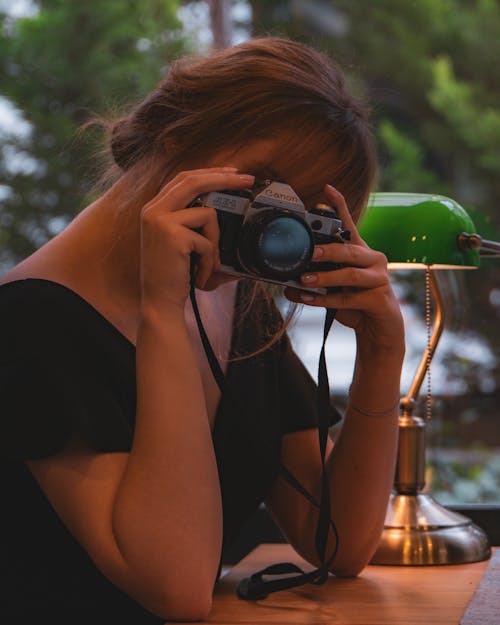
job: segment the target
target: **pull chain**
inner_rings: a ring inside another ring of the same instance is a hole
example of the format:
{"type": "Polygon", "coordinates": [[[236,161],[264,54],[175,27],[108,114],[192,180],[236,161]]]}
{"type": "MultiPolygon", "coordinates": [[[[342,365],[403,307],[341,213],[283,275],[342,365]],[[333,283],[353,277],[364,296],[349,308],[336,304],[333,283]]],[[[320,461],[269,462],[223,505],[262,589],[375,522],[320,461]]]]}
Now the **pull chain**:
{"type": "Polygon", "coordinates": [[[431,354],[431,271],[430,266],[427,265],[425,271],[425,318],[426,324],[427,346],[426,372],[427,386],[425,416],[425,420],[430,421],[432,414],[432,405],[431,382],[431,363],[432,359],[431,354]]]}

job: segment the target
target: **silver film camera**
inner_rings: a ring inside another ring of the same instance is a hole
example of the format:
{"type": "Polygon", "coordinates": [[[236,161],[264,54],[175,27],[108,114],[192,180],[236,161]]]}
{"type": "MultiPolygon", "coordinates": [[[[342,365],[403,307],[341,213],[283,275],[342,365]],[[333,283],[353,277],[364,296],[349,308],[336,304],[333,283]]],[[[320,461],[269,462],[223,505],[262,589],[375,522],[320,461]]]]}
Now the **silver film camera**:
{"type": "Polygon", "coordinates": [[[342,229],[342,223],[333,208],[321,203],[308,210],[290,185],[280,182],[267,180],[256,184],[250,189],[240,190],[223,190],[200,195],[189,206],[208,206],[216,210],[220,232],[219,247],[222,273],[290,286],[319,293],[326,293],[326,289],[319,287],[306,287],[299,282],[300,274],[311,271],[326,271],[338,268],[336,263],[311,261],[314,246],[318,244],[341,243],[349,239],[349,232],[342,229]]]}

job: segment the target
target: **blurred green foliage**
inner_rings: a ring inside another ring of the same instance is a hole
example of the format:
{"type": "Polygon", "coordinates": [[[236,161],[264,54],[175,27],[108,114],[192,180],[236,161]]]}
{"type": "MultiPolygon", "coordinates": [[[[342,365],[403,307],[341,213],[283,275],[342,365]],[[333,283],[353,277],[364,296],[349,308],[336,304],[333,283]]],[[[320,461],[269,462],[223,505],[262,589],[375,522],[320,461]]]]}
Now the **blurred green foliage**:
{"type": "Polygon", "coordinates": [[[319,46],[343,66],[359,91],[367,96],[373,108],[373,116],[380,157],[379,190],[447,193],[468,208],[479,209],[493,225],[497,234],[500,229],[500,214],[495,208],[500,202],[500,178],[497,173],[500,160],[500,85],[496,63],[500,53],[500,4],[495,0],[422,0],[404,3],[397,0],[380,0],[370,3],[347,0],[250,0],[254,11],[255,34],[272,33],[290,36],[319,46]]]}
{"type": "Polygon", "coordinates": [[[14,20],[7,11],[0,12],[0,94],[16,107],[30,127],[30,131],[19,134],[17,127],[7,129],[1,137],[0,176],[2,203],[0,214],[0,265],[8,265],[30,253],[53,235],[83,207],[84,195],[97,173],[95,133],[87,132],[85,140],[76,138],[75,132],[81,124],[96,114],[107,115],[147,93],[160,78],[170,59],[181,54],[185,48],[181,25],[176,16],[178,5],[177,0],[151,0],[146,3],[123,0],[68,2],[64,0],[40,0],[34,4],[38,11],[29,17],[14,20]]]}

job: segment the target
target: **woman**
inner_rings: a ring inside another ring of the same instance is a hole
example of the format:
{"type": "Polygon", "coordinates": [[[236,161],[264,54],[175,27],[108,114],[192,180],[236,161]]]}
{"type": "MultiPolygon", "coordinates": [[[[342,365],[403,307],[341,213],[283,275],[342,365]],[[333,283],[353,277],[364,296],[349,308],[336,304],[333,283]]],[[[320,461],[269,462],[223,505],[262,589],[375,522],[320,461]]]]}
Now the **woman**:
{"type": "MultiPolygon", "coordinates": [[[[324,296],[289,288],[284,291],[290,301],[338,309],[337,320],[356,330],[358,358],[339,442],[327,448],[332,513],[339,535],[338,551],[330,570],[337,575],[356,575],[372,557],[381,531],[394,471],[400,374],[404,348],[402,316],[389,284],[384,256],[366,247],[354,225],[364,205],[374,176],[373,148],[365,113],[345,89],[341,72],[318,52],[284,39],[256,39],[191,63],[179,62],[145,100],[112,127],[110,144],[116,168],[108,190],[78,215],[66,229],[1,278],[2,345],[0,393],[3,417],[2,483],[7,512],[3,520],[4,562],[9,581],[4,587],[3,610],[27,619],[113,616],[120,624],[203,619],[209,614],[223,541],[226,546],[262,500],[294,548],[310,562],[318,565],[313,538],[317,511],[276,474],[279,459],[311,493],[318,495],[321,475],[313,383],[277,325],[278,314],[261,289],[251,298],[247,282],[220,273],[216,212],[206,207],[187,208],[194,198],[211,190],[251,188],[256,176],[290,184],[308,208],[319,201],[335,206],[352,242],[317,246],[315,259],[345,264],[344,268],[302,276],[303,284],[343,288],[324,296]],[[213,379],[188,300],[191,252],[198,254],[195,283],[204,326],[228,378],[222,397],[213,379]]],[[[330,534],[329,553],[336,545],[330,534]]]]}

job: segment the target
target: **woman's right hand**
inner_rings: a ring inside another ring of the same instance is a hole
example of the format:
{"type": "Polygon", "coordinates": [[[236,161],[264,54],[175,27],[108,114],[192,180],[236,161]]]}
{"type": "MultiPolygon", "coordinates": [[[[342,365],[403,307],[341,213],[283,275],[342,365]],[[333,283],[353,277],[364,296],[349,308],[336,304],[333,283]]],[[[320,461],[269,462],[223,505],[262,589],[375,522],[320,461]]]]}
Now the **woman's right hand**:
{"type": "Polygon", "coordinates": [[[232,167],[218,167],[181,172],[168,182],[154,198],[144,206],[141,212],[141,285],[142,303],[159,307],[175,307],[183,310],[190,287],[190,260],[192,252],[198,255],[195,285],[200,289],[214,272],[218,271],[220,264],[218,243],[219,237],[219,229],[215,209],[206,207],[187,207],[200,194],[223,189],[239,189],[250,187],[254,181],[254,176],[237,173],[237,169],[232,167]]]}

